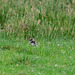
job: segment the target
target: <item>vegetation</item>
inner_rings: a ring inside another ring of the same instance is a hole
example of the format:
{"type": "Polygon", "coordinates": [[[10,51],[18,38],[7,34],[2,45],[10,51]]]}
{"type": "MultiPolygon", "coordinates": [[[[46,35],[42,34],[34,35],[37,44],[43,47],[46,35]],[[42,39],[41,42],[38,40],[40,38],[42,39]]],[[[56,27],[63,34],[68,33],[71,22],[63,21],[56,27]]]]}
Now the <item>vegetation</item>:
{"type": "Polygon", "coordinates": [[[74,39],[75,38],[74,34],[75,34],[74,30],[75,24],[75,9],[74,4],[75,6],[75,1],[69,0],[32,0],[34,1],[30,0],[8,0],[4,1],[6,0],[1,0],[0,5],[1,5],[0,8],[0,18],[1,16],[0,21],[1,29],[5,31],[5,35],[10,36],[12,35],[16,37],[24,37],[26,39],[30,37],[41,38],[45,38],[50,39],[48,38],[54,39],[59,38],[63,38],[65,39],[70,38],[74,39]]]}
{"type": "Polygon", "coordinates": [[[75,45],[74,41],[75,37],[75,1],[73,0],[0,0],[0,75],[74,75],[75,73],[75,51],[75,45]],[[35,38],[38,45],[39,46],[33,46],[29,44],[29,38],[31,37],[35,38]]]}
{"type": "Polygon", "coordinates": [[[75,45],[73,41],[74,40],[67,40],[69,41],[61,40],[57,40],[53,41],[55,40],[48,42],[50,41],[42,41],[44,42],[40,41],[38,42],[38,46],[34,46],[30,45],[28,41],[21,40],[19,41],[14,39],[10,39],[8,42],[8,39],[2,38],[4,39],[0,39],[0,75],[11,75],[9,74],[14,75],[62,75],[60,74],[65,75],[74,75],[75,73],[75,59],[74,61],[75,57],[75,45]]]}

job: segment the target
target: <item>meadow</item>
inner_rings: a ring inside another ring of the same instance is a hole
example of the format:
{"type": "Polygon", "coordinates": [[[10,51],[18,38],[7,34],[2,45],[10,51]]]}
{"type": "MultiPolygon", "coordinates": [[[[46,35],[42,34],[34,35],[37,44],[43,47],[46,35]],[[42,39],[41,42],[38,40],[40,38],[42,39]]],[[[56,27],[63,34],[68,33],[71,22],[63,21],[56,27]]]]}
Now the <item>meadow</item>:
{"type": "Polygon", "coordinates": [[[74,75],[75,73],[75,1],[73,0],[0,0],[0,75],[74,75]],[[37,44],[37,46],[33,46],[30,44],[29,43],[29,38],[32,37],[36,40],[37,44]]]}
{"type": "Polygon", "coordinates": [[[40,41],[36,41],[38,42],[38,46],[33,46],[29,44],[29,41],[21,40],[17,40],[19,41],[12,39],[9,40],[5,38],[1,38],[0,41],[0,74],[3,75],[74,75],[75,73],[75,59],[74,61],[75,57],[75,45],[73,40],[66,40],[68,41],[63,40],[59,40],[45,41],[47,42],[43,41],[43,43],[40,39],[40,41]]]}

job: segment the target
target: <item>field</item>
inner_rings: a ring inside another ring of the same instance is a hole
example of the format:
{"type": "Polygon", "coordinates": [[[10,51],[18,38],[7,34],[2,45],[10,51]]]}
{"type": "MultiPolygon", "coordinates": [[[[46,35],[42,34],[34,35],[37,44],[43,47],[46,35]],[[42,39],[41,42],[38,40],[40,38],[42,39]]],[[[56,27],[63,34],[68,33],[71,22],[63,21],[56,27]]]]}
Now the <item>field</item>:
{"type": "Polygon", "coordinates": [[[0,75],[15,75],[13,74],[18,75],[74,75],[75,73],[75,48],[74,44],[75,45],[73,40],[66,40],[68,41],[62,40],[48,41],[44,42],[46,41],[36,41],[38,42],[38,46],[33,46],[29,44],[29,41],[21,40],[20,41],[18,40],[10,39],[10,40],[3,38],[4,39],[0,39],[0,75]]]}
{"type": "Polygon", "coordinates": [[[0,75],[75,75],[75,1],[73,0],[0,0],[0,75]],[[29,45],[29,40],[32,36],[36,41],[38,46],[32,46],[30,43],[29,45]]]}
{"type": "Polygon", "coordinates": [[[39,38],[44,38],[49,40],[50,39],[54,39],[58,38],[58,39],[60,38],[67,39],[71,38],[69,39],[74,39],[75,37],[75,9],[74,4],[75,6],[75,1],[70,0],[64,1],[66,0],[61,1],[63,0],[36,0],[31,1],[33,0],[8,0],[4,1],[6,0],[1,0],[0,5],[1,5],[0,8],[0,26],[1,30],[0,31],[2,31],[6,33],[5,36],[20,37],[24,37],[25,39],[29,39],[30,37],[39,38]]]}

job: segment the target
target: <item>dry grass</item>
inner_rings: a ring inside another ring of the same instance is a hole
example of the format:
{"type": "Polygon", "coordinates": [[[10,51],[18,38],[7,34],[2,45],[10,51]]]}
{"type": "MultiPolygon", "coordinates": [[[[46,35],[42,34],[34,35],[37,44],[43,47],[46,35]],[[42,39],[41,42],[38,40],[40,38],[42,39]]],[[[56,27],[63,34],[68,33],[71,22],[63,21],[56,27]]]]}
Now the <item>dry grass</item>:
{"type": "Polygon", "coordinates": [[[75,8],[74,6],[75,2],[74,0],[72,1],[73,0],[68,1],[70,0],[64,1],[66,0],[61,1],[63,0],[58,1],[54,0],[53,1],[51,0],[41,0],[43,1],[37,0],[32,0],[34,1],[30,0],[31,1],[27,0],[18,0],[14,1],[16,0],[10,0],[12,1],[8,0],[4,1],[5,0],[1,0],[0,15],[1,19],[0,20],[0,26],[2,30],[3,28],[6,32],[7,37],[9,33],[10,37],[11,35],[12,34],[19,37],[20,36],[26,38],[33,37],[38,38],[42,37],[40,38],[52,38],[50,39],[56,38],[60,38],[60,37],[65,39],[69,38],[73,38],[73,39],[75,38],[74,33],[75,35],[75,12],[74,8],[75,8]]]}

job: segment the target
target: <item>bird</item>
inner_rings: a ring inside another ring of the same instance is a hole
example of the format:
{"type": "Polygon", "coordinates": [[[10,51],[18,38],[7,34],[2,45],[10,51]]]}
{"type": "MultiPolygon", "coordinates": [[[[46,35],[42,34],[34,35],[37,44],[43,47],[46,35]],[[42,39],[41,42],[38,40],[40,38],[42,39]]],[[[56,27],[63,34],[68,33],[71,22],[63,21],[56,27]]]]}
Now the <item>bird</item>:
{"type": "Polygon", "coordinates": [[[30,38],[30,42],[29,40],[30,44],[32,44],[33,46],[37,46],[37,45],[36,41],[32,38],[30,38]]]}

